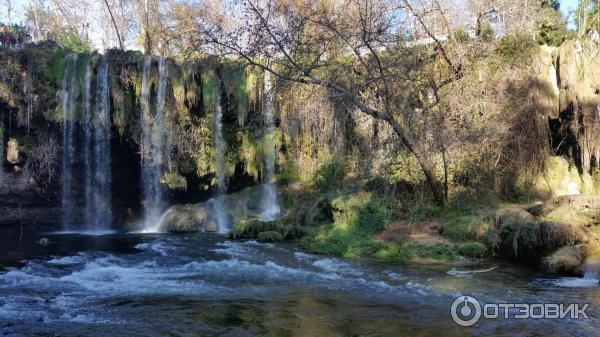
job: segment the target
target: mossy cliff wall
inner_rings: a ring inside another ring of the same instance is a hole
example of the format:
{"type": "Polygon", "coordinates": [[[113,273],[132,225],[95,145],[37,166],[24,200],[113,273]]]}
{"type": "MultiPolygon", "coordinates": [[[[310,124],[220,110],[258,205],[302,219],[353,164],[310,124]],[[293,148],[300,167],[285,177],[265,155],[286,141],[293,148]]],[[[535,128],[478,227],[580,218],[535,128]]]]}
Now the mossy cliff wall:
{"type": "MultiPolygon", "coordinates": [[[[320,88],[272,82],[277,129],[274,142],[265,142],[266,132],[264,112],[264,74],[260,69],[245,67],[233,61],[221,61],[208,56],[194,61],[166,60],[168,78],[164,110],[167,121],[169,161],[162,181],[169,189],[172,202],[194,202],[211,197],[216,184],[212,119],[217,103],[221,104],[223,112],[223,134],[225,142],[225,164],[230,192],[258,183],[262,180],[266,144],[273,144],[277,150],[278,182],[283,183],[300,181],[311,184],[322,178],[330,166],[342,161],[347,168],[347,158],[355,158],[352,171],[358,173],[379,168],[387,157],[378,150],[393,135],[377,122],[348,108],[320,88]]],[[[4,132],[4,146],[11,138],[16,140],[22,161],[9,163],[3,155],[4,172],[12,172],[9,180],[29,174],[28,186],[46,197],[51,202],[58,200],[63,111],[60,100],[66,56],[72,52],[52,45],[35,45],[16,50],[0,50],[0,110],[4,132]],[[47,175],[36,175],[23,168],[40,168],[29,164],[48,138],[52,138],[56,153],[45,168],[55,173],[47,175]]],[[[128,206],[139,204],[139,163],[142,74],[144,57],[140,52],[111,50],[103,54],[78,54],[76,67],[80,87],[75,94],[77,123],[83,123],[84,100],[83,93],[86,68],[92,67],[92,88],[102,59],[109,63],[109,83],[112,124],[111,144],[113,156],[113,195],[116,203],[128,206]]],[[[152,57],[149,82],[151,109],[155,108],[158,83],[158,57],[152,57]]],[[[83,154],[78,154],[76,160],[81,164],[83,154]]],[[[81,133],[75,140],[80,141],[81,133]]]]}

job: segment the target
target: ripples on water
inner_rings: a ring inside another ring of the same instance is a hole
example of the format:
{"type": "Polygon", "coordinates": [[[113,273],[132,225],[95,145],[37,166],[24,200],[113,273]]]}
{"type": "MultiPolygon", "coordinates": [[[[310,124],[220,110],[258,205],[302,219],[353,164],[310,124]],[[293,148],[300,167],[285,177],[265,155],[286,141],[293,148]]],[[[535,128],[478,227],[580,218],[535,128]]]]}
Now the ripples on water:
{"type": "Polygon", "coordinates": [[[0,274],[0,331],[6,334],[25,335],[59,334],[123,336],[202,335],[345,336],[422,336],[437,335],[452,336],[557,335],[592,336],[600,326],[596,307],[599,299],[597,287],[568,288],[583,283],[589,285],[598,279],[550,278],[502,263],[470,265],[452,268],[445,266],[415,267],[349,261],[303,253],[289,245],[264,244],[255,241],[231,242],[218,235],[130,235],[97,237],[64,235],[50,237],[51,245],[36,256],[28,257],[21,266],[9,268],[0,274]],[[472,329],[462,328],[452,322],[449,315],[449,304],[460,294],[469,294],[485,302],[592,302],[591,319],[584,321],[496,321],[482,322],[472,329]]]}

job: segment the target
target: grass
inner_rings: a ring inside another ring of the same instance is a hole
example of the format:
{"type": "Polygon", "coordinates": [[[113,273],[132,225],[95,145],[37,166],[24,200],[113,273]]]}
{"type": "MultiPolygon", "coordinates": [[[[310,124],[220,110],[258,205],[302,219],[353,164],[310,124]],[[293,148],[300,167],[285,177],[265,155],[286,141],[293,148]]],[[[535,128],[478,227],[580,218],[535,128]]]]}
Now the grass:
{"type": "Polygon", "coordinates": [[[475,229],[478,218],[474,215],[465,215],[463,216],[452,217],[445,221],[441,231],[442,235],[450,239],[460,241],[469,241],[477,239],[477,234],[475,229]]]}
{"type": "Polygon", "coordinates": [[[278,221],[266,222],[255,220],[241,221],[235,225],[230,236],[235,239],[246,238],[258,238],[264,241],[297,240],[299,245],[308,252],[352,259],[372,258],[390,262],[405,262],[415,259],[430,259],[444,261],[453,261],[458,255],[476,258],[481,258],[487,255],[490,250],[485,244],[478,242],[479,217],[461,212],[443,213],[441,209],[424,205],[418,206],[418,210],[412,212],[415,216],[410,218],[418,218],[424,220],[432,216],[440,216],[445,219],[442,229],[443,236],[459,243],[439,242],[417,244],[413,242],[383,242],[377,239],[377,235],[385,229],[387,225],[397,220],[400,214],[392,200],[367,191],[347,189],[343,192],[329,190],[325,193],[319,192],[308,194],[304,193],[302,198],[291,194],[287,196],[287,215],[278,221]]]}

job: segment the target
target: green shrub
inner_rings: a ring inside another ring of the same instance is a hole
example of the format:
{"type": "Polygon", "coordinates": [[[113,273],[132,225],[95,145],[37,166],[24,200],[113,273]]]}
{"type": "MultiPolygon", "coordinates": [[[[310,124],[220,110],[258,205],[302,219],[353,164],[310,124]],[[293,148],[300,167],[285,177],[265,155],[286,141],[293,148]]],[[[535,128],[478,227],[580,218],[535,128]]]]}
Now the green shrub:
{"type": "Polygon", "coordinates": [[[482,243],[478,242],[467,242],[469,243],[465,243],[458,246],[457,251],[459,254],[468,257],[479,258],[483,258],[486,254],[487,250],[487,246],[482,243]]]}
{"type": "Polygon", "coordinates": [[[496,46],[495,52],[503,62],[513,64],[529,64],[533,56],[538,51],[538,46],[530,35],[524,34],[511,34],[500,39],[496,46]]]}
{"type": "Polygon", "coordinates": [[[475,226],[477,219],[477,217],[473,215],[469,215],[467,216],[461,216],[452,218],[446,221],[442,227],[441,234],[444,236],[453,240],[464,241],[477,240],[477,234],[475,230],[475,226]]]}
{"type": "Polygon", "coordinates": [[[263,231],[265,232],[261,232],[258,234],[258,238],[260,241],[271,242],[278,242],[282,241],[283,238],[281,234],[275,231],[263,231]]]}
{"type": "Polygon", "coordinates": [[[261,232],[274,230],[276,227],[274,222],[266,222],[258,220],[242,220],[235,224],[230,233],[230,237],[234,239],[253,238],[257,238],[258,234],[261,232]]]}
{"type": "Polygon", "coordinates": [[[463,28],[459,28],[453,31],[452,34],[453,38],[458,42],[462,44],[468,43],[470,39],[469,33],[464,29],[463,28]]]}
{"type": "Polygon", "coordinates": [[[480,37],[483,41],[490,42],[494,40],[496,35],[492,26],[489,22],[483,22],[481,26],[480,37]]]}
{"type": "Polygon", "coordinates": [[[376,257],[383,260],[397,262],[402,262],[407,261],[413,258],[423,258],[439,260],[445,260],[450,261],[456,258],[457,253],[454,245],[441,243],[418,245],[408,242],[401,244],[387,244],[382,246],[374,255],[376,257]]]}
{"type": "Polygon", "coordinates": [[[319,166],[315,173],[314,181],[317,186],[321,188],[326,188],[334,186],[340,186],[344,179],[346,175],[347,165],[346,161],[342,158],[337,157],[333,157],[325,162],[319,166]]]}
{"type": "Polygon", "coordinates": [[[299,243],[302,247],[312,252],[352,258],[357,258],[371,256],[377,252],[383,245],[375,239],[375,234],[384,229],[385,225],[394,220],[397,215],[394,209],[371,194],[366,192],[361,192],[339,196],[331,201],[331,206],[333,217],[333,223],[321,226],[316,232],[303,238],[299,243]]]}
{"type": "Polygon", "coordinates": [[[432,216],[439,215],[443,209],[439,205],[435,205],[428,202],[419,202],[411,209],[408,215],[410,221],[417,222],[425,220],[432,216]]]}
{"type": "Polygon", "coordinates": [[[58,37],[58,43],[62,48],[70,50],[74,52],[81,53],[91,53],[94,49],[90,42],[82,40],[80,36],[75,32],[70,32],[65,34],[58,37]]]}

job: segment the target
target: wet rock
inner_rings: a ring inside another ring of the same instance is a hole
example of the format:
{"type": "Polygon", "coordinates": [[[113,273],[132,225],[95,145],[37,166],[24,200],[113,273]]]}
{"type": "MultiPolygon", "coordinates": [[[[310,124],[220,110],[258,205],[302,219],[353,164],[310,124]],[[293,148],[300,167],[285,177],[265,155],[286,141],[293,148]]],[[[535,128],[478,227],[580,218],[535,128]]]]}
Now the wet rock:
{"type": "MultiPolygon", "coordinates": [[[[160,221],[159,227],[161,231],[176,232],[211,232],[218,231],[218,224],[212,200],[207,201],[199,204],[177,205],[170,208],[162,217],[160,221]]],[[[229,223],[236,223],[247,220],[258,219],[261,217],[261,206],[262,190],[260,185],[256,187],[248,188],[235,193],[223,196],[223,203],[226,211],[229,223]]]]}
{"type": "Polygon", "coordinates": [[[9,163],[14,164],[18,164],[20,161],[20,157],[18,141],[16,139],[12,138],[8,141],[6,151],[6,158],[9,163]]]}
{"type": "Polygon", "coordinates": [[[496,211],[494,218],[494,223],[495,227],[500,228],[509,222],[517,224],[520,224],[532,222],[535,220],[533,215],[521,208],[515,207],[510,207],[508,208],[500,209],[496,211]]]}
{"type": "Polygon", "coordinates": [[[160,221],[159,228],[164,231],[173,232],[206,232],[217,231],[216,219],[212,215],[212,208],[208,205],[175,205],[168,210],[163,216],[160,221]]]}

